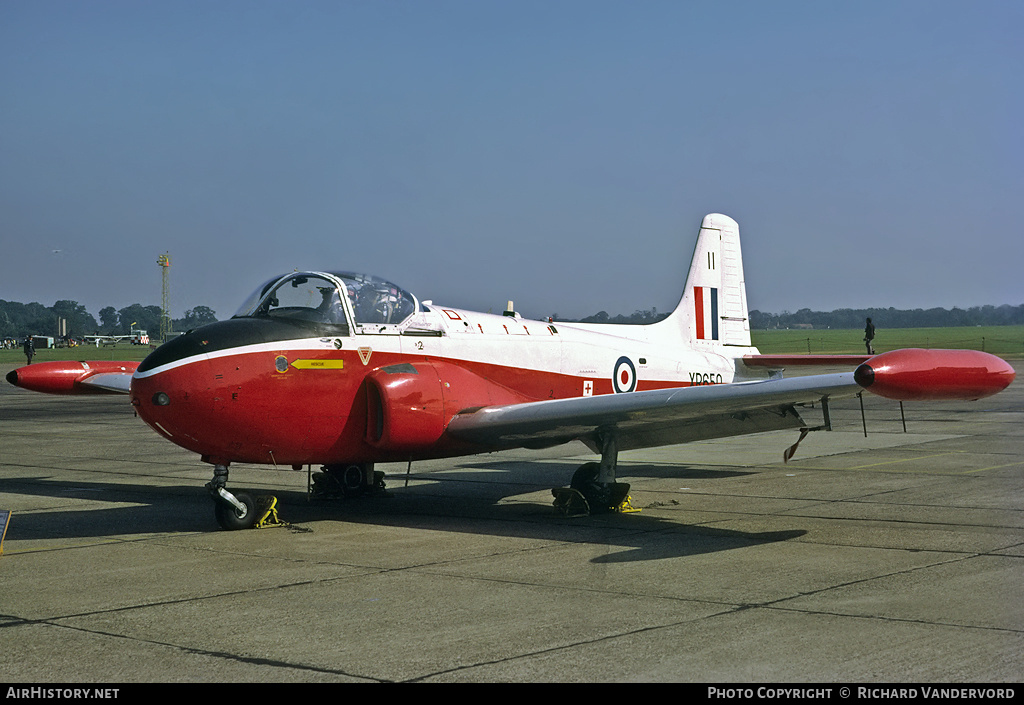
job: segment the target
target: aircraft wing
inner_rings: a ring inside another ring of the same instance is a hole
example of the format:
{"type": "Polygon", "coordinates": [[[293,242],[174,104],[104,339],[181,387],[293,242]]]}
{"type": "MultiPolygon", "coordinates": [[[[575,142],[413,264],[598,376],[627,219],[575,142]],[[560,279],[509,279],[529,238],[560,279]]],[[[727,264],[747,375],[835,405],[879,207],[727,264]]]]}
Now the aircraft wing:
{"type": "Polygon", "coordinates": [[[490,446],[517,447],[544,447],[580,439],[595,449],[599,432],[614,429],[619,450],[672,444],[806,426],[795,407],[824,399],[854,395],[863,390],[851,372],[717,385],[697,386],[486,407],[457,414],[449,424],[448,432],[458,439],[490,446]]]}
{"type": "MultiPolygon", "coordinates": [[[[1011,364],[982,351],[904,349],[877,354],[850,372],[616,394],[485,407],[460,413],[453,418],[447,430],[453,437],[491,447],[544,447],[579,439],[596,449],[601,433],[613,430],[619,450],[671,444],[805,426],[796,409],[801,404],[854,395],[864,390],[893,400],[975,400],[995,394],[1010,384],[1016,376],[1011,364]]],[[[781,363],[784,356],[772,356],[769,367],[781,363]]]]}
{"type": "Polygon", "coordinates": [[[129,393],[131,379],[133,373],[120,372],[100,373],[94,374],[79,382],[80,384],[102,391],[125,394],[129,393]]]}

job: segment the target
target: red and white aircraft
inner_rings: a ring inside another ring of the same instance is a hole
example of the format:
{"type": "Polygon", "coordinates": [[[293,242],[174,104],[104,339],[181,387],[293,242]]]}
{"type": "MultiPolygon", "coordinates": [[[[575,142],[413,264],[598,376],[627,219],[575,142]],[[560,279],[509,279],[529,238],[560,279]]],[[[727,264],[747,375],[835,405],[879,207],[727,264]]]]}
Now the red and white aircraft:
{"type": "Polygon", "coordinates": [[[269,281],[257,289],[231,319],[203,326],[161,345],[142,362],[57,362],[34,364],[9,373],[8,382],[28,389],[59,394],[126,392],[140,417],[165,438],[198,454],[215,469],[208,488],[214,496],[218,521],[224,528],[245,528],[257,521],[257,502],[247,493],[227,490],[228,467],[233,463],[324,466],[316,487],[341,494],[361,492],[383,485],[372,464],[457,456],[517,447],[542,448],[580,439],[602,458],[577,470],[569,490],[556,493],[556,505],[581,504],[590,511],[607,511],[621,505],[629,488],[614,476],[618,451],[806,426],[796,407],[822,401],[828,427],[828,400],[867,391],[894,399],[979,399],[1004,389],[1016,376],[1011,366],[1000,358],[978,351],[909,349],[868,356],[763,356],[751,345],[738,227],[728,216],[713,214],[704,217],[681,301],[669,317],[651,325],[601,325],[526,320],[511,311],[494,315],[435,305],[379,278],[344,272],[293,272],[269,281]],[[782,366],[805,363],[847,363],[854,371],[783,379],[782,366]]]}

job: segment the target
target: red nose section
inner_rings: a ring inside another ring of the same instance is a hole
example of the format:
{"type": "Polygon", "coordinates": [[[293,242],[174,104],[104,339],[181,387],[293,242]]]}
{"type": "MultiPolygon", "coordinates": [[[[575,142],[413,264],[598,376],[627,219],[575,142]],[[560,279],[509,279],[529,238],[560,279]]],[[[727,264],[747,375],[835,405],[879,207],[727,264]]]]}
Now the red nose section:
{"type": "Polygon", "coordinates": [[[54,394],[85,394],[110,393],[110,390],[88,385],[87,380],[95,375],[116,373],[132,375],[139,362],[107,361],[94,362],[54,361],[34,364],[16,369],[6,375],[6,380],[13,385],[33,391],[54,394]]]}
{"type": "Polygon", "coordinates": [[[975,400],[995,394],[1006,388],[1015,379],[1015,371],[1007,362],[991,354],[970,350],[943,350],[903,349],[877,355],[858,367],[855,372],[855,380],[861,386],[875,394],[900,401],[923,400],[975,400]]]}

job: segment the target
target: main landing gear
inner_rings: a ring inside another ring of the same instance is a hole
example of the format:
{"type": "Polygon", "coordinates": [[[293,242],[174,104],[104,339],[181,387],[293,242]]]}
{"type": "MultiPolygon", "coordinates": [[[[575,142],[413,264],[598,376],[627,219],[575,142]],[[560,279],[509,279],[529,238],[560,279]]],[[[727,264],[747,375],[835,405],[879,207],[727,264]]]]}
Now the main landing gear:
{"type": "Polygon", "coordinates": [[[602,513],[639,511],[631,506],[628,494],[630,487],[628,483],[616,482],[615,474],[618,448],[614,434],[607,433],[600,436],[602,457],[600,462],[589,462],[577,469],[572,478],[569,488],[553,488],[555,510],[567,517],[583,516],[602,513]]]}
{"type": "Polygon", "coordinates": [[[374,472],[372,462],[363,464],[333,465],[322,466],[319,472],[312,473],[308,485],[309,499],[335,499],[350,498],[372,494],[385,494],[384,472],[374,472]]]}

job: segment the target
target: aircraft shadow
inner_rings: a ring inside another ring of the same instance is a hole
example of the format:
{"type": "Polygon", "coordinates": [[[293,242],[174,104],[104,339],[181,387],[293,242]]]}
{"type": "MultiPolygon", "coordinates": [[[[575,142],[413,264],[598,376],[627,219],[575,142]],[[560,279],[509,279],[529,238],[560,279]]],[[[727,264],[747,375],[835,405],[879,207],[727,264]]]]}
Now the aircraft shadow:
{"type": "MultiPolygon", "coordinates": [[[[731,468],[727,469],[711,468],[681,464],[652,464],[623,462],[617,463],[617,474],[620,480],[628,482],[632,478],[720,479],[750,475],[755,472],[731,468]]],[[[460,463],[460,467],[472,470],[504,471],[519,476],[531,468],[544,468],[534,473],[543,472],[551,481],[566,478],[565,483],[580,466],[580,462],[547,462],[539,463],[528,461],[507,460],[495,462],[460,463]]],[[[458,474],[447,469],[445,475],[458,474]]]]}
{"type": "MultiPolygon", "coordinates": [[[[793,539],[807,532],[797,529],[768,532],[747,532],[687,524],[672,519],[636,513],[567,518],[557,514],[551,505],[529,500],[507,500],[504,483],[474,484],[447,481],[423,483],[405,488],[392,477],[384,496],[378,495],[328,501],[310,501],[304,491],[274,489],[280,518],[301,532],[315,522],[336,521],[410,529],[419,529],[587,544],[622,550],[590,559],[595,563],[615,563],[685,557],[793,539]]],[[[48,479],[15,479],[4,482],[5,493],[123,504],[106,508],[14,513],[7,535],[8,544],[13,540],[85,539],[179,533],[207,533],[220,531],[213,517],[212,500],[203,488],[190,485],[151,486],[136,484],[56,481],[48,479]]],[[[234,490],[245,489],[242,482],[232,484],[234,490]]],[[[259,490],[248,490],[256,494],[267,494],[259,490]]]]}
{"type": "Polygon", "coordinates": [[[500,504],[479,502],[467,505],[461,498],[441,497],[425,494],[398,497],[397,493],[390,498],[345,500],[334,506],[294,505],[287,508],[292,521],[298,522],[336,519],[350,522],[424,530],[482,534],[593,545],[606,549],[619,546],[621,550],[592,558],[591,563],[617,563],[686,557],[794,539],[806,534],[806,530],[794,529],[766,532],[748,532],[684,523],[671,518],[658,517],[643,513],[609,514],[569,518],[560,516],[550,504],[519,502],[500,504]]]}
{"type": "Polygon", "coordinates": [[[101,538],[126,535],[130,536],[165,533],[200,532],[217,528],[211,510],[209,497],[200,486],[154,486],[80,481],[70,482],[47,479],[6,479],[3,484],[3,493],[53,498],[57,500],[83,500],[99,503],[121,505],[99,508],[20,512],[14,509],[6,538],[7,543],[13,540],[101,538]],[[206,521],[197,521],[204,509],[208,516],[206,521]]]}

